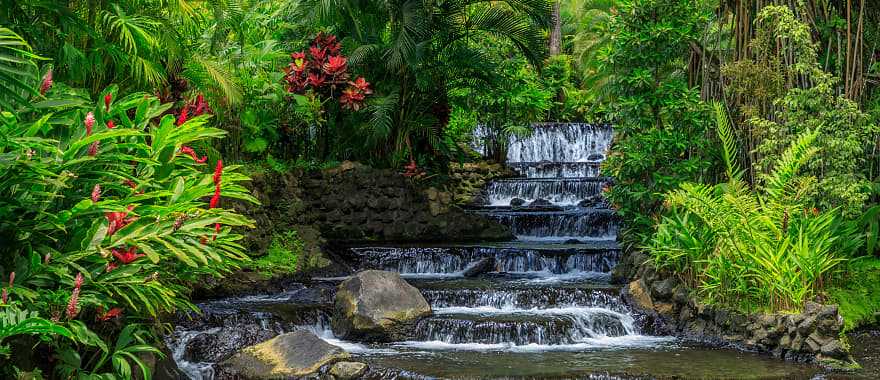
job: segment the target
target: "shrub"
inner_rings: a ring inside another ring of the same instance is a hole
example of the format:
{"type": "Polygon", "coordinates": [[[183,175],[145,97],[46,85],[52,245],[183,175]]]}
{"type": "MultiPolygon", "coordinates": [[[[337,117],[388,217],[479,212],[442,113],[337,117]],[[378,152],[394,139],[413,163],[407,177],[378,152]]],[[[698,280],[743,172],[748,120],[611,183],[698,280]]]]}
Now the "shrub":
{"type": "MultiPolygon", "coordinates": [[[[129,378],[134,366],[148,378],[148,370],[135,354],[145,352],[160,353],[148,344],[155,340],[151,332],[161,315],[181,309],[196,310],[187,298],[185,282],[201,275],[222,275],[247,258],[232,227],[253,225],[249,219],[221,207],[221,197],[256,202],[239,183],[248,178],[236,172],[236,166],[224,167],[221,160],[210,167],[198,153],[198,144],[223,136],[225,132],[206,125],[207,115],[177,123],[172,115],[164,115],[172,105],[160,103],[155,97],[141,93],[119,97],[114,86],[105,90],[96,102],[55,90],[55,98],[36,104],[32,110],[0,113],[0,241],[0,272],[10,280],[3,286],[0,313],[0,354],[10,354],[7,344],[33,334],[51,348],[57,374],[63,378],[108,374],[129,378]],[[121,320],[127,326],[119,330],[121,320]]],[[[2,359],[2,376],[10,375],[14,367],[2,359]]],[[[11,352],[11,363],[20,355],[33,353],[11,352]]]]}

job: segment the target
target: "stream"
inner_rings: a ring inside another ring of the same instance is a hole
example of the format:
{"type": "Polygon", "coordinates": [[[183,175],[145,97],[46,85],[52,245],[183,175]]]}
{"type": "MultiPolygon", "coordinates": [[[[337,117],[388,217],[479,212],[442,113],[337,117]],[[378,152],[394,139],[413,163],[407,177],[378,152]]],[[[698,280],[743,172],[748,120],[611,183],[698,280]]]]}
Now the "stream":
{"type": "Polygon", "coordinates": [[[213,379],[213,364],[242,348],[295,329],[309,329],[328,342],[341,347],[372,368],[389,368],[394,372],[372,372],[372,378],[572,378],[595,379],[692,378],[777,379],[825,377],[818,368],[731,349],[719,349],[656,334],[646,319],[626,306],[619,298],[620,287],[610,284],[610,272],[622,254],[616,243],[618,220],[602,199],[601,190],[611,180],[598,176],[598,165],[606,156],[613,132],[609,126],[582,124],[544,124],[529,137],[512,141],[508,155],[509,164],[524,177],[496,181],[487,186],[484,204],[474,210],[511,227],[518,239],[505,243],[350,247],[347,253],[356,268],[397,271],[424,294],[435,314],[418,322],[415,335],[408,340],[382,344],[362,344],[337,340],[328,327],[334,291],[341,278],[315,278],[309,285],[293,284],[283,292],[217,300],[199,304],[204,313],[180,322],[167,340],[178,366],[193,379],[213,379]],[[462,275],[472,264],[490,256],[495,263],[489,272],[468,279],[462,275]]]}

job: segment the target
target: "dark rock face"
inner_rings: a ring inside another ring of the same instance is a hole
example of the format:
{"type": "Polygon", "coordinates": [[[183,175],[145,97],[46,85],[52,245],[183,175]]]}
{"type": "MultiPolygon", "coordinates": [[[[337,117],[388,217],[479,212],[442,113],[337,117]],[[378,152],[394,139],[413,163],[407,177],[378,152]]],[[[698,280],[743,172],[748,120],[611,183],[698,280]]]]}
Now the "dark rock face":
{"type": "MultiPolygon", "coordinates": [[[[462,202],[457,191],[464,192],[482,182],[468,175],[456,172],[448,185],[452,190],[421,186],[418,182],[390,170],[380,170],[347,161],[337,168],[311,173],[294,172],[283,174],[255,174],[249,187],[252,194],[261,202],[261,206],[236,205],[236,209],[256,220],[257,228],[247,231],[249,246],[256,255],[266,251],[273,233],[286,231],[293,226],[312,226],[320,233],[320,238],[336,242],[391,241],[403,242],[418,241],[474,241],[511,239],[512,235],[506,227],[480,215],[466,212],[457,206],[462,202]]],[[[475,175],[493,178],[499,174],[487,169],[481,175],[477,167],[475,175]]]]}
{"type": "Polygon", "coordinates": [[[338,362],[330,369],[330,373],[336,380],[349,380],[359,378],[367,372],[367,365],[359,362],[338,362]]]}
{"type": "Polygon", "coordinates": [[[185,359],[192,362],[218,362],[227,358],[233,353],[245,347],[253,345],[272,338],[278,334],[275,331],[264,329],[258,324],[247,325],[232,327],[225,327],[217,334],[202,334],[192,339],[187,346],[184,355],[185,359]]]}
{"type": "Polygon", "coordinates": [[[226,379],[272,379],[304,376],[316,373],[321,367],[350,357],[350,355],[338,347],[329,344],[319,338],[312,333],[304,330],[299,330],[289,333],[283,334],[269,340],[242,350],[218,365],[218,371],[215,378],[219,380],[226,379]]]}
{"type": "Polygon", "coordinates": [[[415,323],[421,318],[431,314],[431,307],[418,290],[406,282],[395,272],[370,270],[361,272],[342,282],[338,287],[331,324],[334,334],[343,339],[351,339],[369,341],[381,341],[404,340],[411,335],[415,323]]]}
{"type": "Polygon", "coordinates": [[[720,345],[733,345],[748,349],[771,353],[775,356],[787,360],[815,362],[831,366],[847,366],[853,362],[846,347],[840,340],[840,333],[844,326],[842,317],[838,313],[837,306],[807,302],[801,314],[746,314],[720,307],[702,304],[689,294],[688,288],[671,275],[656,271],[646,256],[636,253],[624,259],[615,271],[614,278],[622,282],[632,280],[622,290],[623,299],[642,313],[662,323],[663,328],[685,338],[720,345]]]}
{"type": "Polygon", "coordinates": [[[524,205],[526,201],[520,198],[513,198],[510,202],[510,206],[515,207],[519,207],[524,205]]]}
{"type": "Polygon", "coordinates": [[[463,272],[463,276],[468,278],[477,276],[484,273],[489,272],[493,270],[495,266],[495,258],[491,256],[481,259],[469,267],[463,272]]]}

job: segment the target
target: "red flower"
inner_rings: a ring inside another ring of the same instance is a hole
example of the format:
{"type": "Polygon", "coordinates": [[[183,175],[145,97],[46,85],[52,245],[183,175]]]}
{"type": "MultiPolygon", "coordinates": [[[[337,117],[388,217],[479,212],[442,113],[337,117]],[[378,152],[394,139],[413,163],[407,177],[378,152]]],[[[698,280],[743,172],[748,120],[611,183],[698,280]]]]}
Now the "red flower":
{"type": "Polygon", "coordinates": [[[370,87],[370,83],[366,81],[364,77],[359,77],[354,81],[348,83],[360,92],[367,95],[372,94],[372,91],[370,87]]]}
{"type": "Polygon", "coordinates": [[[145,255],[137,253],[137,247],[132,246],[126,251],[119,250],[115,248],[111,250],[114,257],[124,264],[129,264],[139,258],[145,255]]]}
{"type": "Polygon", "coordinates": [[[127,212],[108,212],[104,214],[107,219],[109,224],[107,234],[107,236],[112,236],[116,232],[124,227],[133,221],[134,221],[134,218],[128,218],[127,216],[129,212],[133,210],[134,206],[130,205],[127,212]]]}
{"type": "Polygon", "coordinates": [[[223,161],[218,159],[217,163],[213,177],[213,181],[215,185],[219,185],[221,183],[223,167],[223,161]]]}
{"type": "Polygon", "coordinates": [[[10,273],[9,278],[9,286],[10,288],[14,287],[14,283],[15,277],[16,275],[14,271],[10,273]]]}
{"type": "Polygon", "coordinates": [[[89,136],[92,134],[92,130],[95,122],[95,120],[93,112],[88,112],[84,120],[84,123],[86,127],[86,135],[89,136]]]}
{"type": "Polygon", "coordinates": [[[105,271],[108,273],[116,269],[117,268],[117,264],[114,262],[108,262],[105,268],[105,271]]]}
{"type": "Polygon", "coordinates": [[[360,92],[354,87],[350,87],[343,91],[343,93],[340,97],[339,101],[345,109],[359,110],[362,105],[364,98],[364,94],[360,92]]]}
{"type": "Polygon", "coordinates": [[[123,309],[116,307],[112,308],[106,312],[104,312],[103,307],[99,306],[97,310],[96,320],[103,321],[107,321],[114,318],[118,317],[122,313],[123,309]]]}
{"type": "Polygon", "coordinates": [[[136,189],[137,187],[137,183],[130,179],[126,179],[124,182],[124,184],[128,186],[132,189],[136,189]]]}
{"type": "Polygon", "coordinates": [[[289,66],[290,70],[296,73],[301,73],[306,70],[307,66],[308,66],[308,62],[305,58],[305,52],[299,52],[291,54],[292,61],[289,66]]]}
{"type": "Polygon", "coordinates": [[[217,207],[219,203],[221,193],[220,184],[215,185],[215,190],[214,194],[211,199],[209,205],[209,209],[212,209],[217,207]]]}
{"type": "Polygon", "coordinates": [[[210,107],[204,99],[204,95],[200,93],[197,97],[195,103],[196,108],[195,113],[196,116],[211,112],[212,111],[210,107]]]}
{"type": "Polygon", "coordinates": [[[109,110],[112,99],[112,93],[107,93],[104,98],[105,107],[106,111],[110,111],[109,110]]]}
{"type": "Polygon", "coordinates": [[[313,45],[320,46],[326,48],[330,54],[337,55],[340,49],[341,49],[341,45],[337,41],[336,36],[331,34],[325,34],[322,32],[320,32],[313,41],[313,45]]]}
{"type": "Polygon", "coordinates": [[[308,76],[308,82],[311,86],[316,88],[322,86],[326,81],[326,77],[323,75],[318,74],[314,73],[310,73],[308,76]]]}
{"type": "Polygon", "coordinates": [[[92,201],[97,203],[100,200],[101,188],[99,184],[96,184],[93,189],[91,195],[91,197],[92,201]]]}
{"type": "Polygon", "coordinates": [[[185,123],[188,119],[188,107],[184,106],[178,118],[176,125],[179,126],[185,123]]]}
{"type": "Polygon", "coordinates": [[[5,288],[3,288],[1,292],[0,290],[0,304],[6,304],[8,300],[8,296],[7,289],[5,288]]]}
{"type": "Polygon", "coordinates": [[[109,129],[114,129],[116,127],[114,122],[111,120],[109,120],[108,122],[107,120],[106,127],[109,129]]]}
{"type": "Polygon", "coordinates": [[[78,273],[75,279],[74,288],[71,294],[66,310],[66,314],[69,320],[75,318],[78,313],[78,301],[80,289],[84,281],[82,273],[78,273]]]}
{"type": "Polygon", "coordinates": [[[313,60],[318,63],[322,62],[325,59],[326,55],[326,50],[317,46],[311,46],[309,49],[310,54],[313,60]]]}
{"type": "Polygon", "coordinates": [[[180,150],[181,153],[189,155],[195,162],[201,164],[201,163],[205,163],[207,159],[207,155],[200,158],[199,159],[197,155],[193,148],[186,146],[182,146],[180,150]]]}
{"type": "Polygon", "coordinates": [[[42,79],[40,87],[40,94],[43,95],[49,90],[50,90],[53,85],[53,76],[52,69],[49,69],[46,73],[42,79]]]}
{"type": "Polygon", "coordinates": [[[93,157],[97,155],[100,143],[99,141],[94,141],[89,147],[88,151],[88,155],[93,157]]]}
{"type": "Polygon", "coordinates": [[[336,55],[338,56],[330,56],[325,64],[323,65],[323,69],[327,74],[334,75],[338,74],[346,70],[347,60],[345,57],[336,55]]]}

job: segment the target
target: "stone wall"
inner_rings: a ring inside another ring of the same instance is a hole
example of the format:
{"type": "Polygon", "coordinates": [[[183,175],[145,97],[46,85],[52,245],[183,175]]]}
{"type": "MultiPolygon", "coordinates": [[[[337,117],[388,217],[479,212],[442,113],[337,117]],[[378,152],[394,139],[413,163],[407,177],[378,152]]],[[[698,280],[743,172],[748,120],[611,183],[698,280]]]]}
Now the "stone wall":
{"type": "Polygon", "coordinates": [[[848,368],[855,364],[848,351],[848,346],[840,339],[844,324],[836,305],[823,305],[808,301],[801,313],[761,313],[745,314],[720,307],[714,307],[698,302],[688,287],[669,274],[658,272],[643,254],[633,253],[623,262],[623,269],[630,269],[631,273],[616,273],[616,279],[631,278],[621,291],[625,301],[655,319],[655,324],[668,332],[690,340],[722,345],[732,345],[738,348],[770,353],[776,357],[794,361],[813,362],[831,367],[848,368]]]}
{"type": "MultiPolygon", "coordinates": [[[[346,162],[336,168],[308,173],[294,172],[284,174],[272,173],[252,173],[251,192],[262,204],[258,207],[242,207],[243,212],[256,220],[258,228],[247,232],[252,250],[264,251],[274,232],[295,226],[313,226],[325,240],[334,243],[393,242],[422,242],[433,241],[454,242],[510,239],[512,235],[506,227],[484,217],[464,211],[456,205],[456,198],[463,199],[462,192],[455,192],[461,182],[450,181],[450,186],[427,187],[414,180],[389,170],[374,169],[356,163],[346,162]]],[[[468,175],[465,182],[474,188],[478,183],[468,175]]],[[[483,179],[493,174],[486,174],[483,179]]]]}

